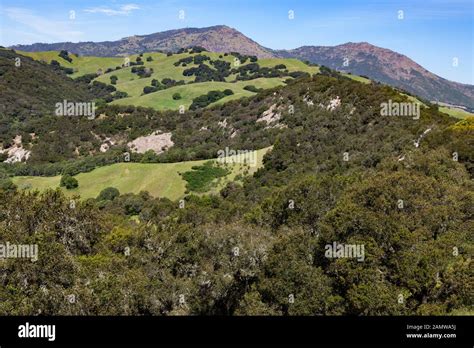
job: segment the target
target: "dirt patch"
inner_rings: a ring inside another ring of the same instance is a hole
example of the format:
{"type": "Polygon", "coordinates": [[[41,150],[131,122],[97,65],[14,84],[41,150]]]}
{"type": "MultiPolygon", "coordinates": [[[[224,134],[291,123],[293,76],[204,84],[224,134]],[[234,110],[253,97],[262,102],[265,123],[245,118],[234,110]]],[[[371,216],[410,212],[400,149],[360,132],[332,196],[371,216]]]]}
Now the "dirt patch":
{"type": "Polygon", "coordinates": [[[139,153],[144,153],[151,150],[158,154],[165,152],[168,149],[172,147],[175,143],[171,140],[172,136],[172,133],[160,133],[160,131],[156,131],[151,134],[147,136],[143,136],[138,138],[127,144],[131,151],[139,153]]]}

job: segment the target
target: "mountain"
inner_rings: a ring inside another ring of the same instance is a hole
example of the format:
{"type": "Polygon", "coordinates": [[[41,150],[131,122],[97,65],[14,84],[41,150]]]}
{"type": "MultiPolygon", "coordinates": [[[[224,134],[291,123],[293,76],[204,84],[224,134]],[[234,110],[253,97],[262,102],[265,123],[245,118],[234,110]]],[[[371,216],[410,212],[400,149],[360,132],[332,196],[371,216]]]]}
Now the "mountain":
{"type": "Polygon", "coordinates": [[[285,50],[273,51],[278,56],[288,58],[296,58],[327,66],[331,68],[359,75],[364,75],[374,80],[393,86],[398,87],[431,101],[446,102],[450,104],[465,106],[472,110],[474,106],[474,86],[450,81],[433,74],[406,56],[388,49],[377,47],[366,42],[358,43],[349,42],[345,44],[336,46],[305,46],[291,50],[285,50]]]}
{"type": "Polygon", "coordinates": [[[271,50],[265,48],[236,30],[224,25],[220,25],[203,28],[187,28],[172,30],[146,35],[138,35],[127,37],[117,41],[93,42],[83,42],[77,43],[67,42],[47,44],[43,43],[38,43],[31,45],[21,45],[13,46],[12,49],[30,52],[58,50],[64,50],[81,55],[90,56],[127,56],[135,53],[155,51],[176,51],[182,48],[194,46],[201,46],[212,52],[237,52],[248,55],[255,55],[261,58],[270,58],[274,56],[271,50]]]}
{"type": "Polygon", "coordinates": [[[18,45],[11,48],[29,52],[57,50],[66,50],[80,55],[97,56],[123,56],[135,53],[160,50],[165,51],[176,51],[182,47],[201,46],[212,52],[238,52],[249,55],[255,55],[261,58],[277,57],[282,58],[296,58],[327,66],[331,68],[366,76],[374,80],[400,88],[431,101],[437,101],[466,107],[474,111],[474,86],[453,82],[437,76],[402,54],[366,43],[348,43],[341,45],[329,47],[325,46],[306,46],[289,50],[271,50],[260,45],[233,28],[223,25],[203,28],[188,28],[172,30],[146,35],[131,36],[117,41],[72,43],[68,42],[48,44],[38,43],[31,45],[18,45]],[[348,66],[343,65],[345,58],[348,58],[348,66]]]}

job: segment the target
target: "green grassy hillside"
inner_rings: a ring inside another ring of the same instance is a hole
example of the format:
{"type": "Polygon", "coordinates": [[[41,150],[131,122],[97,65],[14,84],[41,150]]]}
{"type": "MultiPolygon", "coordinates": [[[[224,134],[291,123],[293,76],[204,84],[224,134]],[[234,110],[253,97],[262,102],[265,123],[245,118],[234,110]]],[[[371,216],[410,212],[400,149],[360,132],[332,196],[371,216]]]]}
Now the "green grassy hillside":
{"type": "Polygon", "coordinates": [[[470,113],[464,110],[457,108],[444,107],[440,107],[439,109],[440,111],[456,118],[463,119],[469,117],[473,117],[474,115],[473,113],[470,113]]]}
{"type": "Polygon", "coordinates": [[[96,73],[98,69],[102,69],[104,71],[108,68],[114,68],[121,65],[124,61],[124,58],[120,57],[78,57],[72,54],[69,55],[72,59],[72,63],[60,57],[58,51],[33,52],[16,51],[23,55],[28,56],[36,60],[43,61],[49,63],[53,60],[58,61],[62,66],[74,69],[74,74],[70,75],[73,79],[74,78],[88,74],[96,73]]]}
{"type": "Polygon", "coordinates": [[[282,78],[260,78],[249,81],[241,81],[233,83],[221,82],[206,82],[177,86],[156,92],[144,95],[120,99],[113,101],[112,104],[123,105],[138,105],[146,107],[150,107],[158,110],[162,110],[166,109],[173,110],[179,109],[179,105],[184,105],[186,109],[191,105],[193,99],[199,96],[203,95],[212,90],[218,90],[231,89],[234,94],[221,99],[211,105],[218,104],[243,97],[254,95],[255,93],[245,90],[244,87],[248,85],[252,85],[258,88],[272,88],[284,84],[282,78]],[[182,98],[178,100],[173,100],[172,95],[178,92],[182,98]]]}
{"type": "MultiPolygon", "coordinates": [[[[75,176],[80,186],[76,189],[63,191],[70,196],[79,195],[83,198],[95,198],[105,187],[115,187],[122,193],[138,193],[142,191],[147,191],[154,197],[164,197],[174,200],[181,198],[186,192],[186,181],[179,175],[190,170],[195,166],[204,164],[207,160],[201,161],[191,161],[175,163],[119,163],[99,168],[87,173],[81,173],[75,176]]],[[[13,182],[21,189],[44,191],[50,188],[58,188],[61,176],[47,177],[20,177],[13,177],[13,182]]],[[[252,174],[262,166],[263,156],[270,148],[256,150],[257,165],[249,168],[248,173],[245,173],[245,166],[237,163],[228,165],[232,172],[215,184],[209,192],[217,192],[228,182],[233,181],[237,175],[252,174]]]]}
{"type": "Polygon", "coordinates": [[[371,80],[365,77],[360,76],[346,73],[343,73],[342,75],[359,82],[368,84],[371,83],[371,80]]]}
{"type": "MultiPolygon", "coordinates": [[[[235,94],[222,99],[216,103],[221,103],[242,97],[256,94],[242,88],[251,84],[257,88],[272,88],[283,84],[284,80],[292,77],[264,78],[259,78],[246,81],[236,81],[237,74],[233,73],[226,77],[224,82],[209,81],[189,84],[194,81],[195,76],[184,76],[183,71],[190,68],[199,66],[192,62],[182,66],[173,64],[184,58],[193,57],[198,54],[186,52],[169,56],[163,53],[144,53],[141,58],[145,67],[153,70],[150,77],[141,77],[132,72],[133,66],[127,67],[121,67],[126,62],[125,57],[83,57],[70,54],[71,62],[59,57],[59,51],[35,52],[17,52],[48,63],[54,60],[58,61],[62,66],[73,69],[74,73],[68,76],[75,78],[88,74],[98,73],[99,68],[103,74],[97,77],[96,81],[111,84],[111,77],[116,75],[117,79],[115,86],[117,90],[128,94],[127,98],[114,101],[113,104],[151,107],[158,110],[169,109],[178,109],[181,104],[187,108],[191,105],[192,99],[205,94],[212,90],[218,90],[231,89],[235,94]],[[166,78],[178,81],[183,80],[186,84],[147,94],[142,93],[145,86],[151,86],[152,80],[161,81],[166,78]],[[183,97],[179,100],[173,100],[172,95],[179,92],[183,97]],[[106,74],[107,69],[114,69],[106,74]],[[116,66],[122,68],[116,70],[116,66]]],[[[261,59],[256,62],[261,68],[272,68],[278,65],[285,65],[287,73],[298,72],[305,72],[311,74],[319,73],[319,67],[307,65],[296,59],[261,59]]],[[[231,69],[251,63],[249,59],[240,64],[234,56],[211,52],[203,52],[199,54],[209,57],[213,61],[219,60],[229,63],[231,69]]],[[[134,63],[139,55],[132,55],[127,58],[134,63]]],[[[204,64],[213,68],[207,59],[204,64]]]]}

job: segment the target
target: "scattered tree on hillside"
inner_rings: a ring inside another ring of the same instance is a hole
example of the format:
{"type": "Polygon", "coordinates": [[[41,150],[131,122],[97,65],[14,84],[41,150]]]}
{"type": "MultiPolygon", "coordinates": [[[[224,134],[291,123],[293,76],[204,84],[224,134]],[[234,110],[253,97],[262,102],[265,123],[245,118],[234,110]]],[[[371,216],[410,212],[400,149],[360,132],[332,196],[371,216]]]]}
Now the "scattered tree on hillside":
{"type": "Polygon", "coordinates": [[[77,188],[79,185],[77,179],[67,174],[66,174],[62,176],[60,182],[60,187],[64,187],[69,190],[72,189],[77,188]]]}

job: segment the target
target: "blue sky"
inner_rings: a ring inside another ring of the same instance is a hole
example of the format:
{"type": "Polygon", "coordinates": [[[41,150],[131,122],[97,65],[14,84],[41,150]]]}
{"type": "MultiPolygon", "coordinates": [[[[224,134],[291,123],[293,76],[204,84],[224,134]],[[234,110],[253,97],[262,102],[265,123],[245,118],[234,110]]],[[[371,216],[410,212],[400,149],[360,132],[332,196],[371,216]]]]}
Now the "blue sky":
{"type": "Polygon", "coordinates": [[[6,46],[22,43],[72,41],[98,41],[115,40],[136,34],[148,34],[160,31],[185,27],[200,27],[223,24],[233,27],[264,46],[272,48],[294,48],[304,45],[336,45],[351,41],[355,42],[366,41],[375,45],[391,49],[406,55],[429,70],[447,79],[474,85],[474,0],[368,0],[220,0],[124,0],[66,0],[60,1],[42,0],[0,0],[0,45],[6,46]],[[295,18],[289,19],[289,11],[293,11],[295,18]],[[180,11],[184,11],[184,19],[179,18],[180,11]],[[459,65],[452,64],[456,58],[459,65]]]}

